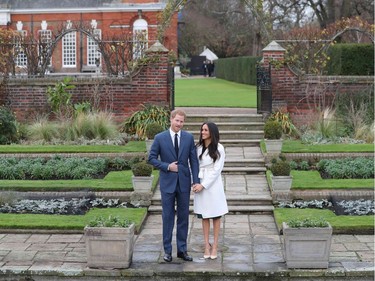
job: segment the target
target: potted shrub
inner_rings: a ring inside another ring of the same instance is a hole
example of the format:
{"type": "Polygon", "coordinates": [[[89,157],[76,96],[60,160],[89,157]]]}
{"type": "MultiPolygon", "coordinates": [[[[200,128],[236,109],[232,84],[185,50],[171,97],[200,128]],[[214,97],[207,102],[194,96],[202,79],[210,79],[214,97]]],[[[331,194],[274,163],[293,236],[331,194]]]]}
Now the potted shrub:
{"type": "Polygon", "coordinates": [[[109,216],[108,218],[98,217],[88,223],[84,230],[84,235],[86,250],[88,267],[99,268],[104,268],[108,269],[113,268],[128,268],[132,261],[134,238],[135,224],[125,219],[123,220],[115,216],[109,216]]]}
{"type": "Polygon", "coordinates": [[[153,169],[152,165],[149,164],[143,161],[134,164],[131,169],[133,174],[132,178],[132,182],[134,191],[139,192],[148,192],[151,190],[154,177],[152,174],[153,169]]]}
{"type": "Polygon", "coordinates": [[[306,219],[294,219],[287,222],[283,222],[282,226],[283,228],[284,250],[286,263],[288,268],[328,268],[331,245],[332,229],[331,225],[326,221],[322,219],[304,218],[306,219]]]}
{"type": "Polygon", "coordinates": [[[278,158],[280,159],[272,159],[272,162],[270,168],[271,173],[272,191],[275,192],[287,193],[290,191],[292,183],[292,176],[290,175],[291,171],[290,163],[283,157],[278,158]]]}
{"type": "Polygon", "coordinates": [[[146,148],[148,155],[149,153],[151,148],[155,135],[165,130],[163,126],[156,122],[151,122],[153,123],[149,123],[145,128],[146,140],[145,139],[146,144],[146,148]]]}
{"type": "Polygon", "coordinates": [[[281,153],[282,143],[282,127],[281,123],[275,120],[269,119],[268,119],[265,124],[264,129],[264,140],[266,148],[267,153],[274,154],[279,154],[281,153]]]}

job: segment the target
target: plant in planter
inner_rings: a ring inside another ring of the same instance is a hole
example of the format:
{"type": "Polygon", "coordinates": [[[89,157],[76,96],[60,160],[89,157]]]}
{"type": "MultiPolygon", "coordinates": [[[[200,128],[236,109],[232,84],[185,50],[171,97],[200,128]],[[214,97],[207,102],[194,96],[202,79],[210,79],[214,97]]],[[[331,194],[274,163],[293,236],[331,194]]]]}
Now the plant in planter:
{"type": "Polygon", "coordinates": [[[109,216],[108,218],[98,217],[88,223],[84,230],[84,234],[86,249],[88,267],[101,268],[128,268],[132,261],[134,238],[135,224],[127,220],[122,220],[116,216],[109,216]]]}
{"type": "Polygon", "coordinates": [[[134,164],[131,169],[133,174],[132,178],[132,182],[134,191],[139,192],[148,192],[151,190],[154,176],[152,174],[153,169],[152,165],[149,164],[143,161],[134,164]]]}
{"type": "Polygon", "coordinates": [[[149,153],[154,139],[155,135],[165,130],[163,126],[156,122],[152,122],[147,125],[145,129],[146,135],[146,141],[145,139],[146,145],[147,153],[149,153]]]}
{"type": "Polygon", "coordinates": [[[288,268],[328,268],[330,250],[331,246],[332,228],[330,224],[323,219],[306,218],[304,219],[294,219],[287,222],[283,222],[283,229],[284,247],[286,264],[288,268]]]}
{"type": "Polygon", "coordinates": [[[267,153],[275,154],[279,154],[281,153],[282,143],[282,127],[281,123],[275,120],[269,119],[268,119],[265,124],[264,129],[264,140],[266,147],[267,153]]]}
{"type": "Polygon", "coordinates": [[[276,193],[289,193],[292,183],[291,168],[289,162],[283,157],[278,158],[280,159],[272,159],[272,163],[270,167],[270,170],[272,174],[271,176],[272,186],[272,191],[276,193]]]}

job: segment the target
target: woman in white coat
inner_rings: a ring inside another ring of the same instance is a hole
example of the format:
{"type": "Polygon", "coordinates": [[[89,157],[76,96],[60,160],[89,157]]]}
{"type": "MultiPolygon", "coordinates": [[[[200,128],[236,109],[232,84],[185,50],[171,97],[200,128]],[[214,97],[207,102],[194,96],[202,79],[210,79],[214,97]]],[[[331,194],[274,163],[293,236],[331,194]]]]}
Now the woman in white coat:
{"type": "Polygon", "coordinates": [[[219,131],[217,125],[211,122],[202,123],[199,140],[197,147],[197,155],[199,159],[199,165],[200,169],[199,173],[200,183],[193,186],[194,198],[194,213],[200,218],[202,218],[202,223],[205,245],[204,258],[216,259],[217,257],[218,242],[221,222],[221,216],[225,215],[228,211],[228,209],[221,173],[224,165],[225,157],[224,147],[219,142],[219,131]],[[212,246],[209,240],[210,228],[210,218],[213,222],[213,236],[214,240],[212,246]]]}

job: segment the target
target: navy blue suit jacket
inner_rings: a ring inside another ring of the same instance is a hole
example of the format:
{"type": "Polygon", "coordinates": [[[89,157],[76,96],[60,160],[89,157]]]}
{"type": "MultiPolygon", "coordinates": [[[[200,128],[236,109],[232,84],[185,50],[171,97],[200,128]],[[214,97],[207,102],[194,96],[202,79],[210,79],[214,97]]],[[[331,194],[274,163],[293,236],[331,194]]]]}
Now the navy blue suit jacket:
{"type": "Polygon", "coordinates": [[[177,183],[178,178],[181,192],[191,192],[191,183],[199,183],[198,173],[199,171],[199,162],[197,156],[193,135],[191,133],[181,130],[179,148],[179,153],[178,158],[175,152],[169,129],[156,135],[148,157],[148,162],[160,171],[160,186],[161,192],[174,193],[177,183]],[[168,171],[168,165],[178,160],[178,173],[168,171]]]}

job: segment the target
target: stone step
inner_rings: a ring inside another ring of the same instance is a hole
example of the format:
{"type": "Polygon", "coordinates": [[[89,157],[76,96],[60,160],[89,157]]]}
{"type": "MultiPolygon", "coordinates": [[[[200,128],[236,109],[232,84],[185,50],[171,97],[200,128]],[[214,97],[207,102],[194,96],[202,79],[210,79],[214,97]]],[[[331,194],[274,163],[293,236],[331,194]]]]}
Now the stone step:
{"type": "MultiPolygon", "coordinates": [[[[264,205],[269,206],[267,205],[272,205],[272,197],[269,195],[248,195],[243,194],[239,195],[226,195],[227,201],[228,206],[247,206],[264,205]]],[[[155,194],[151,200],[152,205],[155,206],[161,206],[161,197],[160,192],[159,194],[155,194]]],[[[190,205],[193,205],[194,198],[193,194],[191,197],[190,195],[190,205]]]]}
{"type": "Polygon", "coordinates": [[[265,163],[264,159],[228,159],[228,156],[225,160],[224,168],[225,166],[225,168],[242,167],[240,168],[247,167],[265,167],[265,163]]]}
{"type": "Polygon", "coordinates": [[[266,168],[264,167],[224,167],[222,173],[223,174],[263,174],[266,172],[266,168]]]}
{"type": "MultiPolygon", "coordinates": [[[[239,139],[220,139],[220,143],[225,147],[255,147],[255,146],[259,147],[261,139],[245,139],[247,140],[239,139]]],[[[197,142],[198,140],[199,139],[194,140],[197,142]]]]}
{"type": "Polygon", "coordinates": [[[235,123],[244,122],[264,122],[263,119],[262,115],[258,114],[222,114],[218,113],[220,114],[189,114],[186,120],[186,122],[208,122],[208,121],[217,123],[224,122],[231,122],[235,123]]]}
{"type": "MultiPolygon", "coordinates": [[[[263,131],[244,131],[246,130],[240,131],[242,130],[234,131],[235,130],[225,131],[221,130],[220,133],[220,140],[233,140],[231,139],[238,140],[245,140],[262,139],[264,135],[263,131]]],[[[195,139],[198,140],[200,133],[200,131],[190,131],[188,132],[192,133],[195,139]]]]}
{"type": "MultiPolygon", "coordinates": [[[[229,214],[238,214],[236,213],[245,214],[272,214],[274,210],[274,206],[272,205],[253,205],[247,206],[243,205],[239,206],[234,206],[228,205],[229,214]]],[[[162,210],[162,207],[157,205],[151,205],[148,209],[149,214],[150,213],[157,214],[161,214],[162,210]]],[[[193,213],[193,206],[190,206],[189,209],[190,213],[193,213]]]]}
{"type": "MultiPolygon", "coordinates": [[[[263,132],[264,127],[264,123],[262,122],[215,122],[218,127],[220,132],[224,131],[233,130],[258,131],[262,131],[263,132]]],[[[184,129],[188,131],[199,131],[203,122],[204,121],[200,122],[188,122],[184,123],[184,129]]]]}

